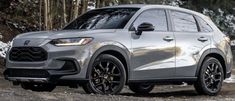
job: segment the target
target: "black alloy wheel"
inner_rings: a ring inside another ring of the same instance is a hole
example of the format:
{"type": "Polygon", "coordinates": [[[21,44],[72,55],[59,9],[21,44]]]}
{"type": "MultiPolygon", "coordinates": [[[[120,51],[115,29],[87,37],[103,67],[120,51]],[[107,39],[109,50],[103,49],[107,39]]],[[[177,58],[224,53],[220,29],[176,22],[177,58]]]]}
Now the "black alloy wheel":
{"type": "Polygon", "coordinates": [[[195,88],[199,94],[213,95],[217,95],[218,93],[221,89],[223,83],[224,75],[223,69],[222,66],[218,60],[214,58],[210,57],[208,58],[206,58],[202,65],[201,69],[197,82],[194,84],[195,88]]]}
{"type": "Polygon", "coordinates": [[[121,91],[125,84],[126,78],[125,68],[124,67],[120,60],[115,57],[111,55],[106,54],[102,54],[97,58],[93,64],[89,77],[89,81],[87,84],[83,85],[84,90],[88,93],[105,94],[117,94],[121,91]]]}

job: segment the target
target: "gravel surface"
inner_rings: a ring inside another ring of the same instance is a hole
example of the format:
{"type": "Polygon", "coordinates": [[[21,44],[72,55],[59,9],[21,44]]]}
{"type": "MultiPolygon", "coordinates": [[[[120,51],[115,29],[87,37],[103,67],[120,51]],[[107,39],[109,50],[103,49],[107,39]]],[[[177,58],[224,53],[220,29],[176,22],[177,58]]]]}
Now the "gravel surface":
{"type": "Polygon", "coordinates": [[[75,89],[77,88],[72,88],[60,86],[57,87],[54,91],[50,92],[34,92],[30,90],[25,90],[21,88],[19,87],[21,86],[14,86],[10,83],[2,78],[0,80],[0,101],[53,101],[104,101],[127,101],[125,100],[132,101],[150,101],[181,100],[194,100],[192,101],[199,100],[207,100],[214,101],[212,100],[227,101],[235,101],[235,84],[230,83],[232,84],[225,83],[221,92],[218,96],[213,97],[209,96],[199,95],[195,92],[193,87],[192,86],[172,85],[163,86],[157,85],[153,91],[150,94],[146,95],[136,95],[132,92],[126,87],[123,90],[120,95],[105,95],[85,94],[85,93],[81,88],[75,89]]]}
{"type": "Polygon", "coordinates": [[[85,94],[85,93],[80,87],[76,89],[77,88],[71,88],[62,86],[58,86],[54,91],[50,92],[34,92],[30,90],[25,90],[23,89],[19,86],[14,86],[9,82],[0,77],[0,101],[167,101],[171,100],[178,101],[186,100],[187,101],[199,101],[203,100],[212,101],[235,101],[235,83],[224,83],[223,88],[219,95],[215,96],[210,96],[198,95],[194,90],[193,86],[183,85],[156,85],[155,89],[149,94],[145,95],[136,95],[127,88],[129,87],[125,87],[119,95],[105,95],[85,94]]]}

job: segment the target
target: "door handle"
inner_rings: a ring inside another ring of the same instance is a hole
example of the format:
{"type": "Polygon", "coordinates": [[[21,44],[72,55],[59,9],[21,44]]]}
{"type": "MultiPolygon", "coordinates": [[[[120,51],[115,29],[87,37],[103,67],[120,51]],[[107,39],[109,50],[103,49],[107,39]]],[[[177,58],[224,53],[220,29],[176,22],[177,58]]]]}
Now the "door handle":
{"type": "Polygon", "coordinates": [[[169,41],[167,42],[172,41],[175,39],[170,36],[167,36],[162,39],[165,41],[169,41]]]}
{"type": "Polygon", "coordinates": [[[200,37],[199,39],[198,37],[198,41],[204,42],[209,40],[208,39],[204,37],[200,37]]]}

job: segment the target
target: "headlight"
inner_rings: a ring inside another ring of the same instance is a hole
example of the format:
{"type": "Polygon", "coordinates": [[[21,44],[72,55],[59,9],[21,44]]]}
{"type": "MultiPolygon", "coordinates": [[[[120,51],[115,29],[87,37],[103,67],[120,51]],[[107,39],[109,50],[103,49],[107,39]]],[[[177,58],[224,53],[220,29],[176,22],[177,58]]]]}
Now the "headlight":
{"type": "Polygon", "coordinates": [[[92,38],[63,38],[59,39],[55,39],[50,42],[52,44],[56,46],[76,46],[85,45],[92,41],[94,39],[92,38]]]}

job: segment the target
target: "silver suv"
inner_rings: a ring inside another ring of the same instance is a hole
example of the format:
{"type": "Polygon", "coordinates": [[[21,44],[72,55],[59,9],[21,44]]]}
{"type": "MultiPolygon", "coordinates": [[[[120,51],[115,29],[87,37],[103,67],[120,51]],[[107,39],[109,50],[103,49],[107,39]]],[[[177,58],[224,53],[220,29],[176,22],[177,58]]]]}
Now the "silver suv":
{"type": "Polygon", "coordinates": [[[228,37],[219,30],[209,18],[199,13],[189,10],[176,7],[157,5],[122,5],[120,6],[106,7],[89,11],[67,25],[63,30],[55,31],[32,32],[19,35],[13,39],[13,44],[7,55],[6,62],[6,69],[4,73],[6,79],[13,82],[16,85],[20,85],[25,89],[30,89],[36,91],[52,91],[57,85],[61,84],[78,85],[82,86],[87,93],[108,94],[118,94],[126,84],[134,92],[139,94],[148,93],[154,88],[154,84],[158,83],[165,84],[177,84],[183,82],[194,85],[196,90],[199,94],[216,95],[220,91],[224,79],[231,76],[232,60],[232,56],[228,37]]]}

